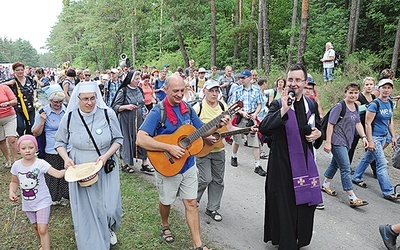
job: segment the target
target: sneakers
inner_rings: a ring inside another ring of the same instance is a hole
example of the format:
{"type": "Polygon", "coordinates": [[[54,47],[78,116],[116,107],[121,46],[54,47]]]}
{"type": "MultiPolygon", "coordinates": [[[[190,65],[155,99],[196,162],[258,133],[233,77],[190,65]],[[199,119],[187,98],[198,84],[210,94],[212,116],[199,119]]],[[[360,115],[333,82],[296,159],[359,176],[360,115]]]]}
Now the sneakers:
{"type": "Polygon", "coordinates": [[[231,166],[236,167],[238,166],[237,157],[231,157],[231,166]]]}
{"type": "Polygon", "coordinates": [[[267,153],[263,152],[260,153],[260,158],[263,159],[268,159],[268,157],[269,157],[267,153]]]}
{"type": "Polygon", "coordinates": [[[323,210],[325,207],[324,203],[321,203],[317,205],[316,208],[316,209],[321,210],[323,210]]]}
{"type": "Polygon", "coordinates": [[[110,244],[113,245],[117,244],[117,237],[115,233],[115,232],[110,229],[109,231],[110,233],[110,244]]]}
{"type": "Polygon", "coordinates": [[[52,206],[56,206],[60,205],[60,201],[53,201],[52,204],[52,206]]]}
{"type": "Polygon", "coordinates": [[[69,204],[69,200],[64,198],[61,198],[60,202],[58,203],[62,206],[68,206],[69,204]]]}
{"type": "Polygon", "coordinates": [[[267,172],[263,170],[261,166],[259,166],[255,168],[254,172],[261,176],[264,176],[262,177],[266,176],[267,172]]]}
{"type": "Polygon", "coordinates": [[[385,224],[387,225],[380,225],[379,227],[379,231],[382,237],[384,243],[388,250],[396,250],[396,239],[398,235],[399,234],[395,234],[391,229],[389,224],[385,224]]]}

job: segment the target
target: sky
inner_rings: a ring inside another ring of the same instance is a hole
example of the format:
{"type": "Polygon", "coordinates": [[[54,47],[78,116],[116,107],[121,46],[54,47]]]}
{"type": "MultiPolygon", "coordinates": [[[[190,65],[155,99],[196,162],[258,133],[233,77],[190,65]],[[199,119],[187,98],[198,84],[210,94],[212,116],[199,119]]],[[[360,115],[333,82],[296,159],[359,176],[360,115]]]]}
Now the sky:
{"type": "Polygon", "coordinates": [[[50,34],[51,29],[57,22],[57,16],[62,12],[62,0],[1,0],[0,29],[0,37],[10,39],[14,41],[20,38],[24,40],[28,40],[35,49],[40,53],[45,53],[46,50],[39,49],[45,45],[46,41],[50,34]]]}

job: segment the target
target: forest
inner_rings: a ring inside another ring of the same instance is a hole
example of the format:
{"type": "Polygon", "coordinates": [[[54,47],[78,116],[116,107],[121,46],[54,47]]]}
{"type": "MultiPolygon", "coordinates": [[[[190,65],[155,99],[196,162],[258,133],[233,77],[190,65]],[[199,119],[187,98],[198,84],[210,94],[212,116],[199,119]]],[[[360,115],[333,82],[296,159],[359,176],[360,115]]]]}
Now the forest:
{"type": "Polygon", "coordinates": [[[196,60],[196,66],[208,68],[214,65],[221,69],[231,64],[237,72],[242,69],[258,69],[263,74],[267,75],[273,70],[283,70],[291,63],[302,62],[310,69],[317,71],[322,69],[320,61],[325,49],[325,43],[329,41],[333,43],[336,53],[342,59],[338,68],[344,73],[358,77],[389,67],[397,71],[400,36],[400,5],[398,0],[372,0],[368,1],[354,0],[294,0],[290,1],[280,0],[182,0],[178,1],[168,0],[74,0],[63,0],[63,9],[47,40],[48,54],[38,54],[28,41],[0,39],[0,61],[21,61],[31,66],[55,67],[68,61],[73,67],[103,70],[118,65],[122,52],[128,56],[133,66],[139,67],[144,64],[160,67],[167,62],[173,70],[177,65],[187,66],[190,58],[196,60]]]}

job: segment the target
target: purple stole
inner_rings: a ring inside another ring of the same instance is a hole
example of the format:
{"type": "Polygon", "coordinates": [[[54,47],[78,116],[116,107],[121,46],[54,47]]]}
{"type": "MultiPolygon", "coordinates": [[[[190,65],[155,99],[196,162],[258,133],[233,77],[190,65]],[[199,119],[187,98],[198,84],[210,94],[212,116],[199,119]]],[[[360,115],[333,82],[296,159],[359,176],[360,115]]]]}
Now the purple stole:
{"type": "MultiPolygon", "coordinates": [[[[322,197],[320,187],[320,183],[318,171],[314,159],[312,148],[307,148],[307,158],[308,162],[306,162],[306,158],[304,154],[303,146],[299,131],[295,110],[290,109],[287,113],[289,118],[288,119],[285,127],[286,131],[286,135],[288,143],[288,148],[293,182],[296,205],[307,204],[310,206],[316,205],[322,203],[322,197]]],[[[311,111],[308,109],[307,116],[307,121],[311,115],[311,111]]]]}

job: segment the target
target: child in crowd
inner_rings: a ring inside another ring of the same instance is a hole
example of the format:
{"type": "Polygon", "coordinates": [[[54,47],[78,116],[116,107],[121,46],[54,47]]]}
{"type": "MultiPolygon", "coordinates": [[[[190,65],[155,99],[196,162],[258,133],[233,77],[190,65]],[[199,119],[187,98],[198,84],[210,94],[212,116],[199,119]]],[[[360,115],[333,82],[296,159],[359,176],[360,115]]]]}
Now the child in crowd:
{"type": "Polygon", "coordinates": [[[48,229],[48,223],[50,215],[50,207],[52,202],[49,190],[46,184],[44,174],[47,173],[57,178],[62,178],[65,174],[65,170],[57,170],[49,165],[50,164],[41,159],[37,159],[35,154],[38,148],[37,142],[34,136],[30,135],[22,135],[17,142],[17,148],[23,158],[14,163],[10,171],[12,175],[9,191],[9,196],[10,200],[17,203],[18,199],[16,193],[19,185],[21,190],[22,198],[22,210],[26,212],[28,218],[33,226],[35,234],[39,238],[41,245],[41,250],[50,250],[50,235],[48,229]]]}

